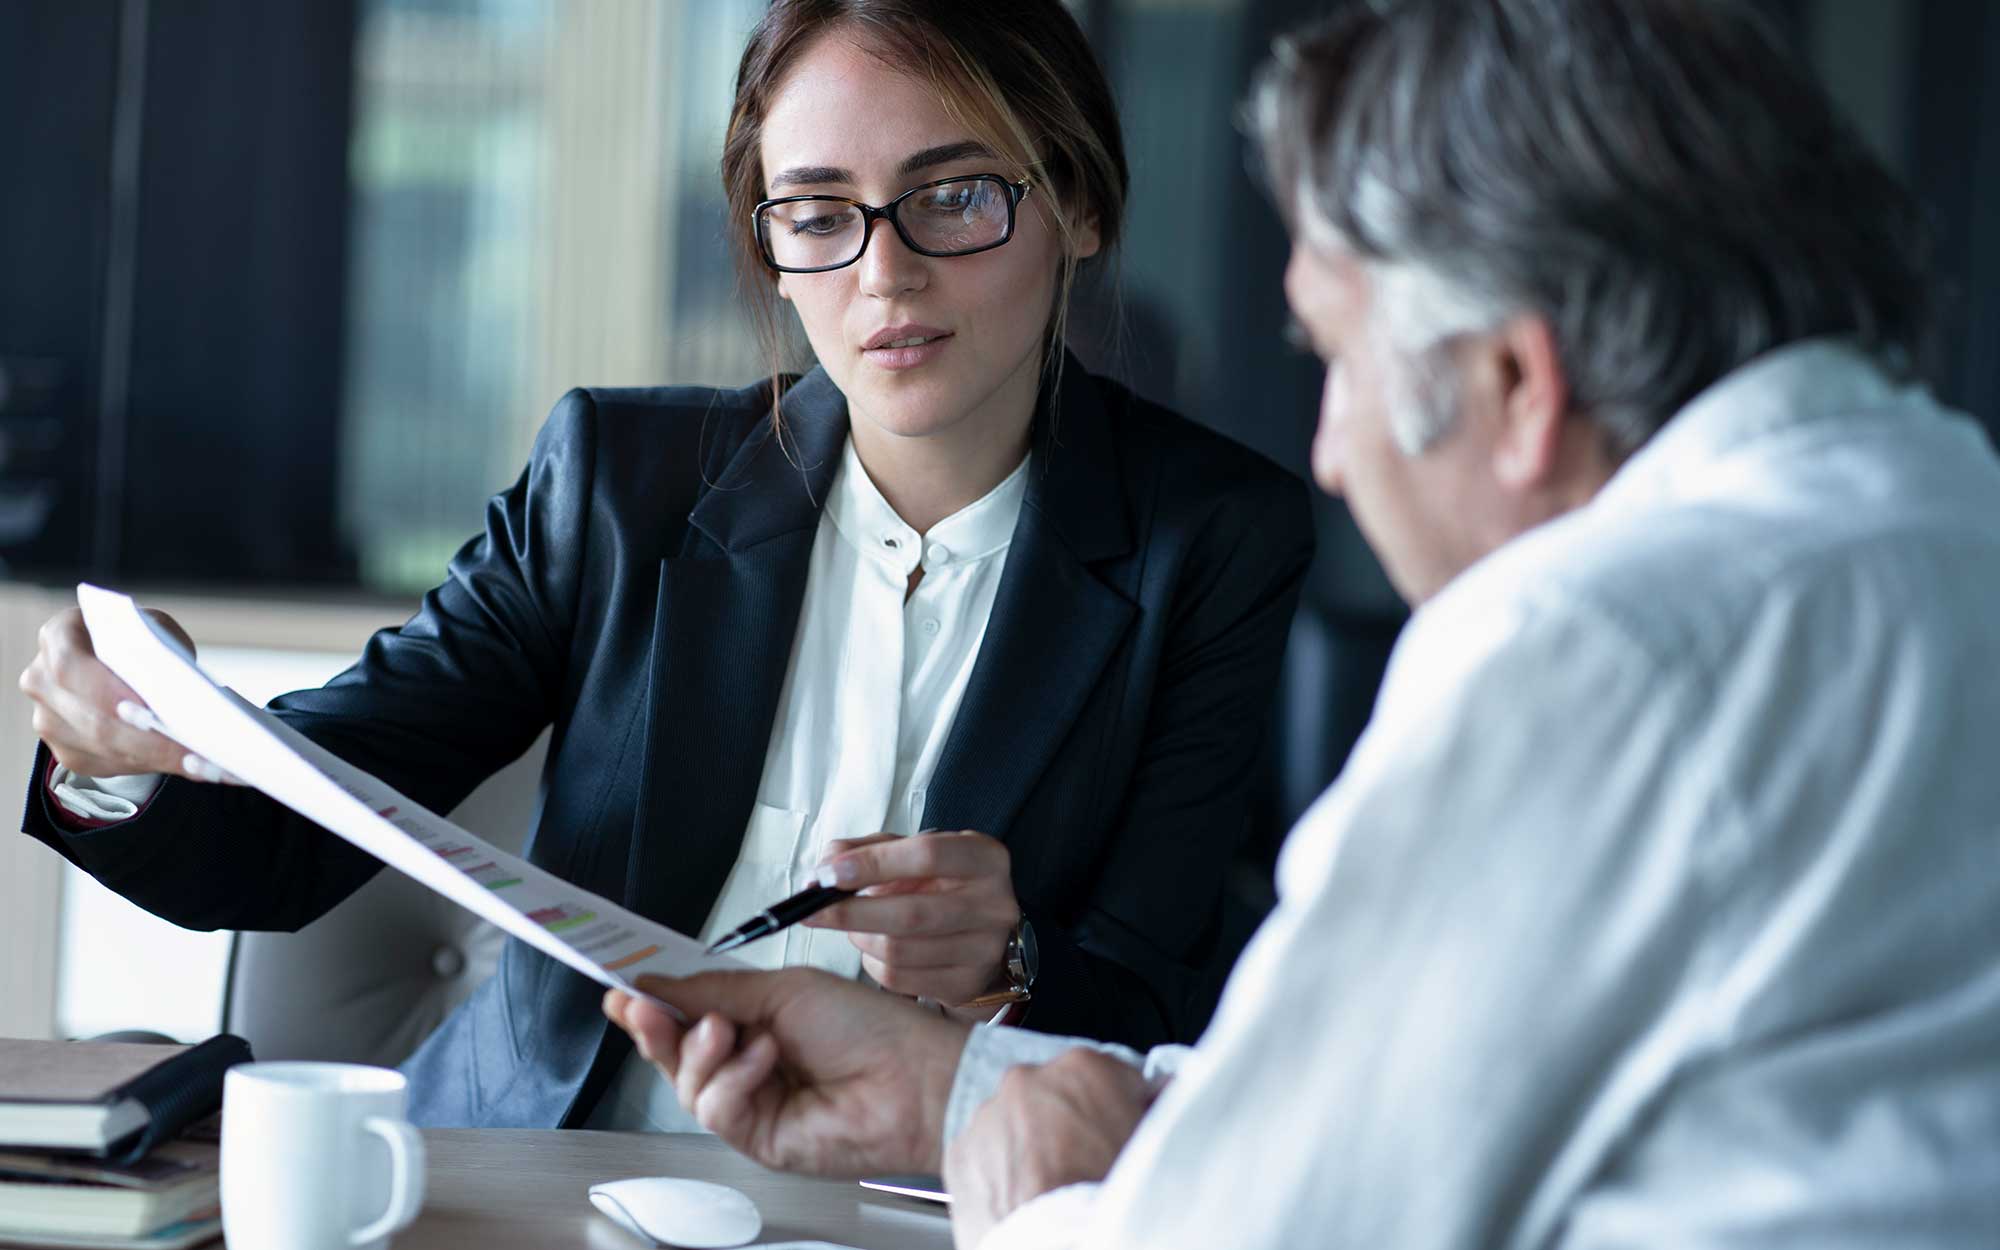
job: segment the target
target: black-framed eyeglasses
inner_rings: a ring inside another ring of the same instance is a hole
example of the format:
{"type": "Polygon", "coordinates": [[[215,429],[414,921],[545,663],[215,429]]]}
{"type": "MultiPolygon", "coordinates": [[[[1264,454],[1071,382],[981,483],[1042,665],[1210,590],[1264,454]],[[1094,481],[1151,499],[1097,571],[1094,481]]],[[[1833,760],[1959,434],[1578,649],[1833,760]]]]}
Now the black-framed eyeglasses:
{"type": "Polygon", "coordinates": [[[850,198],[829,196],[792,196],[763,201],[752,210],[756,235],[765,263],[779,272],[814,274],[854,264],[864,254],[874,222],[886,218],[906,246],[918,254],[931,257],[965,256],[1006,244],[1014,231],[1016,207],[1032,188],[1028,181],[1012,182],[997,174],[980,174],[939,180],[911,188],[882,207],[872,206],[850,198]]]}

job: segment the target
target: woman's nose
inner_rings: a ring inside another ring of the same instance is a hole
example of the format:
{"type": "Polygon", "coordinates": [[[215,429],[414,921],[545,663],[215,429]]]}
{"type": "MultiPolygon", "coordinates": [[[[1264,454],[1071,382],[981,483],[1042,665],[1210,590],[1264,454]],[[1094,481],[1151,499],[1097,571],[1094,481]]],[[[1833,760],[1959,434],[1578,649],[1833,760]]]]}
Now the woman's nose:
{"type": "Polygon", "coordinates": [[[1325,493],[1338,497],[1344,495],[1346,463],[1346,450],[1344,446],[1344,432],[1323,413],[1312,443],[1310,459],[1314,481],[1325,493]]]}
{"type": "Polygon", "coordinates": [[[1343,495],[1346,467],[1345,426],[1349,398],[1345,391],[1338,361],[1328,365],[1323,387],[1319,416],[1311,446],[1310,461],[1314,480],[1328,495],[1343,495]]]}
{"type": "Polygon", "coordinates": [[[924,288],[928,278],[927,259],[912,251],[903,241],[891,222],[885,219],[876,221],[857,264],[861,291],[871,296],[887,298],[924,288]]]}

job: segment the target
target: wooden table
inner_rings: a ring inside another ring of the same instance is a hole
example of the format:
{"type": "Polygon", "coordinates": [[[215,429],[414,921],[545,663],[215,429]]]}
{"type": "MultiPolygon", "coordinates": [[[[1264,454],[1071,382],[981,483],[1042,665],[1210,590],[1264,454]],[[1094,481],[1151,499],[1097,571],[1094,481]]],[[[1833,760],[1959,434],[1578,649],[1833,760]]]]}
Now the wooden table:
{"type": "Polygon", "coordinates": [[[390,1250],[493,1250],[588,1247],[592,1250],[633,1250],[641,1243],[590,1205],[586,1191],[592,1183],[634,1176],[673,1175],[722,1182],[746,1192],[762,1211],[764,1226],[757,1243],[820,1240],[872,1250],[949,1250],[949,1222],[942,1206],[868,1191],[851,1182],[819,1180],[766,1171],[707,1135],[463,1129],[424,1131],[429,1156],[427,1197],[419,1220],[392,1239],[390,1250]]]}

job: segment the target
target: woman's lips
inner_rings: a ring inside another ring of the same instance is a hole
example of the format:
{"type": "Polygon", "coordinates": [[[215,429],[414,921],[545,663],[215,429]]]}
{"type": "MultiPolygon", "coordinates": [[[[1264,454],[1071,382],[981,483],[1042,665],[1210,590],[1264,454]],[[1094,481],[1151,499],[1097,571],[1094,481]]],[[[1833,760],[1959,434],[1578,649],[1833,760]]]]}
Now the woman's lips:
{"type": "Polygon", "coordinates": [[[913,334],[896,336],[880,346],[864,348],[862,354],[865,360],[879,367],[890,370],[903,370],[917,367],[935,360],[943,352],[953,336],[947,332],[930,336],[913,334]]]}

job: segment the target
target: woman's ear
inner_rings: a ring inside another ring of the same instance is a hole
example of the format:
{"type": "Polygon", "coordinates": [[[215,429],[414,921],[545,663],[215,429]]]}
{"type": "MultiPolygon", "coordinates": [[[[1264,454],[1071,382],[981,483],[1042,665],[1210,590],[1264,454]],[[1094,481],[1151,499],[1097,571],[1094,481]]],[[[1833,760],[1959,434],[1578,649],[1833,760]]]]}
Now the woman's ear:
{"type": "Polygon", "coordinates": [[[780,273],[775,277],[774,288],[779,298],[788,301],[792,298],[786,284],[786,274],[780,273]]]}
{"type": "Polygon", "coordinates": [[[1059,242],[1067,244],[1071,260],[1078,262],[1097,254],[1101,247],[1101,238],[1097,214],[1089,212],[1073,215],[1069,206],[1052,195],[1036,208],[1048,229],[1057,236],[1059,242]]]}
{"type": "Polygon", "coordinates": [[[1080,261],[1095,255],[1100,250],[1101,239],[1098,227],[1098,220],[1095,214],[1085,216],[1075,227],[1072,236],[1074,260],[1080,261]]]}

